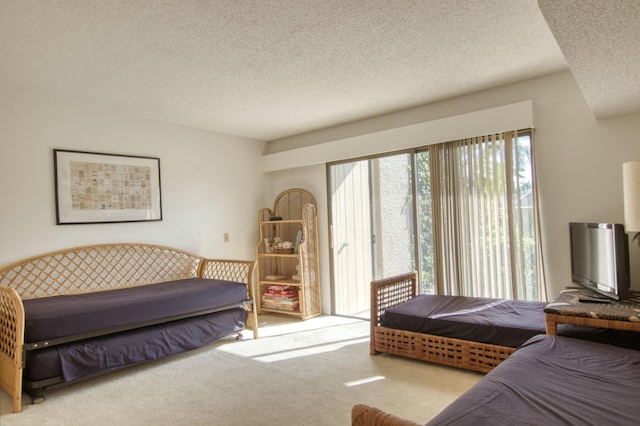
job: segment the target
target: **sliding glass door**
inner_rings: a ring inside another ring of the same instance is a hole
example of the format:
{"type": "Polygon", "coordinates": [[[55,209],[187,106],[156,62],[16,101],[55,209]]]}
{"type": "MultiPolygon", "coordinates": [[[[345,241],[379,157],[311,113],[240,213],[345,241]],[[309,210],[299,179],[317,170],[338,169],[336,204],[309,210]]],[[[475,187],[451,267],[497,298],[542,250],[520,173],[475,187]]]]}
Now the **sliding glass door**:
{"type": "Polygon", "coordinates": [[[370,281],[383,278],[415,269],[414,212],[411,154],[404,153],[389,156],[330,165],[328,173],[329,178],[332,273],[332,303],[334,314],[369,318],[370,281]]]}
{"type": "Polygon", "coordinates": [[[419,292],[482,297],[512,298],[522,300],[545,300],[544,276],[541,264],[535,184],[533,179],[534,157],[532,153],[533,135],[530,128],[426,146],[415,151],[328,165],[329,176],[333,313],[340,315],[367,317],[370,303],[370,281],[417,269],[419,276],[419,292]]]}

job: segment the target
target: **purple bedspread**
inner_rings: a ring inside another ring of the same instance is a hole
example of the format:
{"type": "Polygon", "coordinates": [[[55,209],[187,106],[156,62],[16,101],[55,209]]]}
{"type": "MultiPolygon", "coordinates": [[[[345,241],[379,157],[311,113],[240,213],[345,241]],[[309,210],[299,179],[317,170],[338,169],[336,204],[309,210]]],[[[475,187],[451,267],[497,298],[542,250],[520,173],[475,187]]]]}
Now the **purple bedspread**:
{"type": "Polygon", "coordinates": [[[635,425],[640,417],[640,405],[637,400],[640,393],[640,351],[558,336],[540,335],[531,339],[428,423],[427,426],[444,425],[469,426],[490,425],[635,425]]]}
{"type": "Polygon", "coordinates": [[[194,278],[163,283],[74,295],[65,295],[34,299],[24,300],[25,316],[25,342],[30,343],[65,337],[114,328],[134,326],[163,319],[228,306],[247,300],[247,285],[240,283],[221,280],[194,278]]]}
{"type": "Polygon", "coordinates": [[[545,333],[544,307],[546,303],[523,301],[455,296],[427,295],[420,295],[404,303],[387,309],[381,322],[384,327],[486,343],[512,347],[517,347],[535,335],[545,333]]]}
{"type": "MultiPolygon", "coordinates": [[[[420,295],[406,302],[387,309],[381,321],[381,325],[388,328],[449,337],[453,338],[516,348],[535,335],[546,333],[544,308],[548,304],[541,302],[455,296],[429,295],[420,295]]],[[[567,337],[573,337],[640,350],[640,333],[616,330],[561,324],[558,327],[558,334],[567,337]]]]}
{"type": "Polygon", "coordinates": [[[153,360],[195,349],[209,344],[244,328],[248,313],[242,307],[151,326],[33,351],[27,351],[24,375],[26,388],[34,386],[37,382],[60,377],[61,381],[68,382],[107,371],[111,371],[142,362],[153,360]]]}

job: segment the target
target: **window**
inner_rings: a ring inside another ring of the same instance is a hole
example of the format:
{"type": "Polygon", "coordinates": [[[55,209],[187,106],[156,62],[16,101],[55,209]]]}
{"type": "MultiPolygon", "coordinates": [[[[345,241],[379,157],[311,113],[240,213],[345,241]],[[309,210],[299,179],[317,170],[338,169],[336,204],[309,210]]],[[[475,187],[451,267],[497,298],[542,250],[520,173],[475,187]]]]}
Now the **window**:
{"type": "Polygon", "coordinates": [[[431,293],[530,300],[541,300],[545,298],[540,262],[533,160],[532,130],[491,135],[433,145],[408,153],[388,154],[382,157],[328,165],[331,192],[332,264],[334,302],[341,307],[337,313],[363,312],[364,306],[352,306],[342,294],[360,294],[356,299],[367,302],[370,277],[381,278],[397,273],[394,263],[419,271],[421,293],[431,293]],[[365,270],[343,277],[341,272],[355,265],[368,265],[365,270]],[[346,238],[350,228],[361,229],[356,235],[370,235],[365,238],[346,238]],[[366,262],[343,261],[351,252],[354,259],[369,258],[366,262]],[[385,236],[402,236],[406,230],[406,238],[394,238],[390,245],[385,236]],[[357,205],[363,208],[354,208],[354,200],[365,200],[357,205]]]}
{"type": "Polygon", "coordinates": [[[420,256],[422,291],[443,294],[533,300],[543,300],[545,295],[539,271],[535,199],[535,188],[533,178],[532,131],[490,135],[429,146],[427,150],[416,154],[420,239],[420,256]]]}

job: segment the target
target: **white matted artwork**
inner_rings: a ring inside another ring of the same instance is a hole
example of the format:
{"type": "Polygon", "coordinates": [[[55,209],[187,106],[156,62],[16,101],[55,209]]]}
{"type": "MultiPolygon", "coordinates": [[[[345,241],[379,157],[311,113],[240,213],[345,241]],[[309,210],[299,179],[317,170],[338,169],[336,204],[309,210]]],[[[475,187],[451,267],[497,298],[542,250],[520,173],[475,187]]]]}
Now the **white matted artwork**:
{"type": "Polygon", "coordinates": [[[162,220],[162,212],[159,158],[64,150],[54,149],[54,162],[56,206],[56,220],[58,225],[67,224],[78,224],[153,221],[162,220]]]}

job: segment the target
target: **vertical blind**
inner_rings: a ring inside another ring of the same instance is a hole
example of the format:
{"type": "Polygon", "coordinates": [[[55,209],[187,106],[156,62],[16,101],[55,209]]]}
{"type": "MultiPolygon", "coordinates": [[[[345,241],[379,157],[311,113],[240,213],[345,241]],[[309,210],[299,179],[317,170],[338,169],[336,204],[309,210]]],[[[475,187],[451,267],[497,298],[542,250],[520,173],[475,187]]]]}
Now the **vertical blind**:
{"type": "Polygon", "coordinates": [[[477,137],[429,146],[433,218],[434,278],[439,294],[534,300],[546,300],[540,241],[537,196],[534,177],[533,130],[521,132],[514,131],[477,137]]]}

